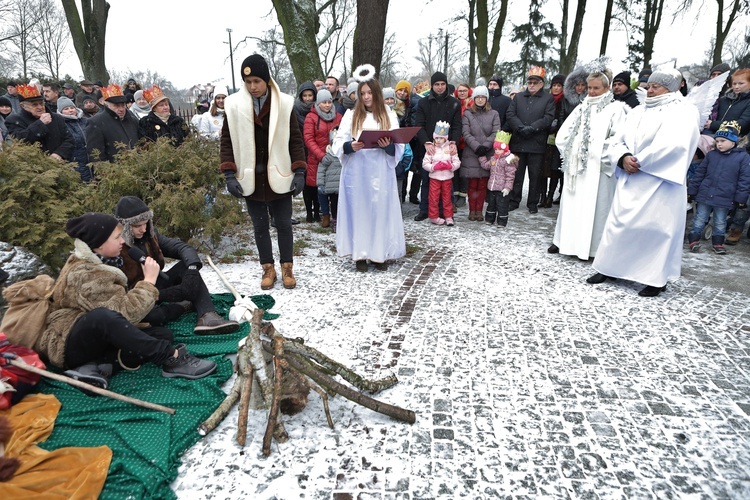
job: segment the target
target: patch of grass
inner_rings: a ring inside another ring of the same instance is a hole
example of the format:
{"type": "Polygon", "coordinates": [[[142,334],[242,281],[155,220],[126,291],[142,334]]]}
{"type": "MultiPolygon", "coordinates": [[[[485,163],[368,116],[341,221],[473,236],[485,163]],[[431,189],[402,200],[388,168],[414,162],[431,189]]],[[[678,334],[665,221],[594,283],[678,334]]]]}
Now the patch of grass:
{"type": "Polygon", "coordinates": [[[417,253],[422,250],[422,247],[418,245],[411,244],[407,244],[406,247],[406,255],[407,257],[411,257],[416,253],[417,253]]]}
{"type": "Polygon", "coordinates": [[[317,225],[309,228],[307,229],[311,232],[312,232],[320,234],[328,234],[332,232],[333,231],[329,228],[325,228],[317,225]]]}
{"type": "Polygon", "coordinates": [[[232,252],[224,255],[219,258],[219,262],[225,264],[235,263],[239,262],[247,257],[254,255],[254,251],[249,248],[238,248],[232,252]]]}
{"type": "Polygon", "coordinates": [[[304,249],[310,247],[310,243],[303,238],[298,238],[294,240],[293,251],[293,256],[301,256],[304,249]]]}

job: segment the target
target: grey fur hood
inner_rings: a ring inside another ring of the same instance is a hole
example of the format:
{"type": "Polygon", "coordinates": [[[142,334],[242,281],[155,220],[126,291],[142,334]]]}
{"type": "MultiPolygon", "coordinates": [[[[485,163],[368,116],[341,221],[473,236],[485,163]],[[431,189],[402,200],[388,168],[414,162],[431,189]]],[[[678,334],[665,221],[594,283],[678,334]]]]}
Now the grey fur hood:
{"type": "Polygon", "coordinates": [[[574,70],[566,77],[563,90],[566,100],[571,104],[575,106],[581,103],[587,94],[586,89],[580,96],[575,93],[575,84],[582,81],[585,83],[589,73],[589,71],[582,67],[579,67],[574,70]]]}

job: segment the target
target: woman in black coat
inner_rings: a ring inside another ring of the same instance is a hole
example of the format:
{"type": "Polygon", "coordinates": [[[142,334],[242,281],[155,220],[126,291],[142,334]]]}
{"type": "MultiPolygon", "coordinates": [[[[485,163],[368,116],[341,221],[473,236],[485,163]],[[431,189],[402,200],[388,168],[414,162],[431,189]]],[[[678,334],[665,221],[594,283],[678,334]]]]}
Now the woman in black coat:
{"type": "Polygon", "coordinates": [[[187,126],[182,118],[174,114],[168,98],[163,93],[159,86],[154,86],[149,89],[145,90],[143,94],[149,102],[151,109],[150,113],[139,120],[138,134],[139,138],[145,137],[152,141],[156,141],[160,137],[169,137],[175,146],[180,146],[189,133],[187,126]]]}

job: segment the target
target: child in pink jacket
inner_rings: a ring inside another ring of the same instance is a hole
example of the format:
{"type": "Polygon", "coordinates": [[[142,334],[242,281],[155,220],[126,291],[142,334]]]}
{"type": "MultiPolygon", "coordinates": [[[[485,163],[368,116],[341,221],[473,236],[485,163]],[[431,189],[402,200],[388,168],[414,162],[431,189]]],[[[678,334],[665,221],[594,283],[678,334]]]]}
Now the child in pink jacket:
{"type": "Polygon", "coordinates": [[[448,139],[450,128],[449,122],[437,121],[433,135],[434,155],[426,154],[423,160],[423,167],[429,174],[430,180],[428,202],[428,216],[432,224],[454,226],[452,199],[454,173],[460,166],[460,160],[455,148],[452,153],[448,139]],[[439,217],[439,206],[441,199],[445,219],[439,217]]]}
{"type": "Polygon", "coordinates": [[[507,224],[510,200],[509,194],[513,187],[518,158],[510,152],[508,144],[510,134],[500,132],[493,145],[495,153],[492,157],[481,156],[479,160],[481,168],[491,171],[487,186],[488,191],[487,200],[488,204],[485,216],[485,222],[491,226],[497,219],[497,225],[504,228],[507,224]]]}

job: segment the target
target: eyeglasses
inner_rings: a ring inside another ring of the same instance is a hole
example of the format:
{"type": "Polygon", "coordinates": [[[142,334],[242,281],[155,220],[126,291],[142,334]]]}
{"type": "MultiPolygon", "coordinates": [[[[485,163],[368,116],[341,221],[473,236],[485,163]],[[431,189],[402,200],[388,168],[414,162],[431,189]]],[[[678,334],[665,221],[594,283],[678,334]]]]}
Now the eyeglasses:
{"type": "Polygon", "coordinates": [[[466,89],[458,89],[458,93],[468,93],[468,90],[466,89]]]}
{"type": "Polygon", "coordinates": [[[533,85],[542,84],[542,81],[535,79],[530,79],[526,81],[527,85],[533,85]]]}

